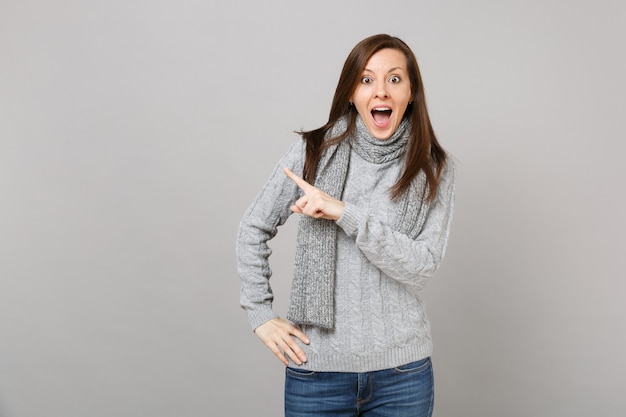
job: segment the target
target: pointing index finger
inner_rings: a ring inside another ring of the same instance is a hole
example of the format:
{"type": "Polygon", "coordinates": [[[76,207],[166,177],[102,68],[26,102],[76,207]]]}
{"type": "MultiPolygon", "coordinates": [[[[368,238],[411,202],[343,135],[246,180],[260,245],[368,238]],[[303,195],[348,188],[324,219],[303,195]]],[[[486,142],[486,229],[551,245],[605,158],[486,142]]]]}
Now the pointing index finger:
{"type": "Polygon", "coordinates": [[[284,171],[287,176],[303,191],[307,193],[314,189],[314,187],[303,179],[294,173],[288,168],[284,166],[284,171]]]}

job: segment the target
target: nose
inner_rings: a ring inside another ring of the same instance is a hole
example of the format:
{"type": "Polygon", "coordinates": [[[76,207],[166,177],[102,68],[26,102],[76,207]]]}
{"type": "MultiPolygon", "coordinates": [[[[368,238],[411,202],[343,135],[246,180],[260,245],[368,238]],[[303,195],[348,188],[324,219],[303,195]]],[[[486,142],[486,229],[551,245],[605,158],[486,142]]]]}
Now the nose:
{"type": "Polygon", "coordinates": [[[388,96],[387,87],[385,82],[380,82],[376,84],[375,97],[378,98],[387,98],[388,96]]]}

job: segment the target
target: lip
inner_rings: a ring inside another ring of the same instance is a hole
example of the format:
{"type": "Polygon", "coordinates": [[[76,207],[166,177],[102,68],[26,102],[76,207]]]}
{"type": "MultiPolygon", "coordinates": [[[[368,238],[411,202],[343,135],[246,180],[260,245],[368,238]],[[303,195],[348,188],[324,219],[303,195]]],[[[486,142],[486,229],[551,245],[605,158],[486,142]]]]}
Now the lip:
{"type": "Polygon", "coordinates": [[[388,105],[378,105],[376,106],[372,106],[370,109],[370,113],[376,110],[383,111],[393,111],[392,107],[388,105]]]}
{"type": "Polygon", "coordinates": [[[391,118],[393,113],[393,109],[389,106],[387,105],[379,105],[371,107],[370,111],[371,119],[373,123],[377,128],[382,129],[387,128],[391,122],[391,118]],[[389,111],[389,117],[384,121],[379,123],[374,117],[373,115],[374,111],[389,111]]]}

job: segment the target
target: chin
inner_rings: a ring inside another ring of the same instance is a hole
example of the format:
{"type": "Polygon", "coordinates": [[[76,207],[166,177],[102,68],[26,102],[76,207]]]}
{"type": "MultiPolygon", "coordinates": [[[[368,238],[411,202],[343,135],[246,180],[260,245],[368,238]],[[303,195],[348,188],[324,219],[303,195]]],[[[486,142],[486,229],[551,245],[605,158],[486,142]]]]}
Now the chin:
{"type": "Polygon", "coordinates": [[[399,125],[400,124],[396,125],[393,125],[393,127],[390,126],[386,128],[382,128],[382,129],[375,126],[368,126],[368,129],[371,135],[375,138],[379,140],[386,140],[390,138],[394,133],[398,127],[399,125]]]}
{"type": "Polygon", "coordinates": [[[389,133],[379,133],[377,134],[370,132],[375,139],[382,140],[386,140],[390,138],[392,136],[393,132],[389,133]]]}

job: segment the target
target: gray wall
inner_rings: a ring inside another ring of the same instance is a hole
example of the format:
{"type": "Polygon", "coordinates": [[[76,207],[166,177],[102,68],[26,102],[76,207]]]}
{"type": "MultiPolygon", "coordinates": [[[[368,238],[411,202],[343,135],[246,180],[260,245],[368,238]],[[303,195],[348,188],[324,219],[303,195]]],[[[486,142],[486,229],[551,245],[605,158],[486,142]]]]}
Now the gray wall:
{"type": "MultiPolygon", "coordinates": [[[[442,143],[460,162],[455,219],[448,252],[441,270],[425,291],[435,339],[436,416],[624,416],[625,330],[624,182],[625,36],[625,7],[622,1],[315,1],[242,2],[118,0],[84,1],[0,0],[0,415],[6,417],[282,415],[282,367],[252,334],[238,303],[239,284],[235,269],[234,236],[241,215],[295,136],[292,130],[316,128],[325,121],[340,68],[353,45],[365,36],[384,31],[399,36],[412,46],[420,61],[434,125],[442,143]]],[[[277,311],[284,312],[288,293],[295,222],[289,222],[273,243],[277,311]]]]}

